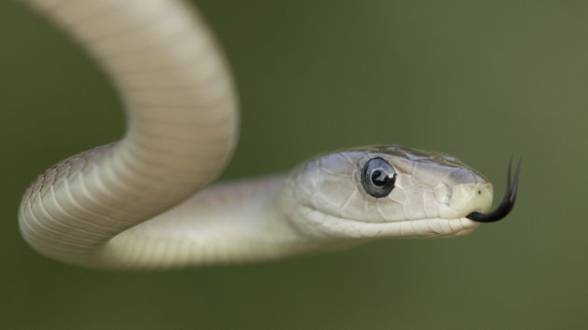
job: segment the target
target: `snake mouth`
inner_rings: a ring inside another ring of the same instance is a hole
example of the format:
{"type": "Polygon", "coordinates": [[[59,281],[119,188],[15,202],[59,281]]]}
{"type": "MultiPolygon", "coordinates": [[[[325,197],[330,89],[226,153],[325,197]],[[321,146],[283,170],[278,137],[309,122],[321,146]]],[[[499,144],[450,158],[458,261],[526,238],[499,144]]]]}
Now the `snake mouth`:
{"type": "Polygon", "coordinates": [[[512,159],[510,160],[507,176],[507,182],[505,195],[499,205],[493,210],[487,213],[473,212],[465,217],[476,222],[485,223],[496,222],[506,217],[512,210],[515,204],[517,194],[520,171],[520,158],[517,162],[515,167],[514,176],[512,174],[512,159]]]}

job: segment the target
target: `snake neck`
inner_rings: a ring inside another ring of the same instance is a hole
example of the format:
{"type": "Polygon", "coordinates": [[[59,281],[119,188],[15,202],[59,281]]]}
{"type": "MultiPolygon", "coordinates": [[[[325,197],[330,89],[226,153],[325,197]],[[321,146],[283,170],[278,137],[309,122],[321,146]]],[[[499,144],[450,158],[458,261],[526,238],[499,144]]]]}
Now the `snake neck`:
{"type": "Polygon", "coordinates": [[[92,263],[108,266],[137,268],[166,267],[197,264],[238,263],[273,259],[305,252],[313,249],[316,242],[299,229],[279,206],[278,200],[282,194],[285,176],[269,176],[261,178],[222,183],[211,186],[204,191],[189,198],[175,207],[141,224],[121,233],[109,242],[98,254],[92,263]]]}

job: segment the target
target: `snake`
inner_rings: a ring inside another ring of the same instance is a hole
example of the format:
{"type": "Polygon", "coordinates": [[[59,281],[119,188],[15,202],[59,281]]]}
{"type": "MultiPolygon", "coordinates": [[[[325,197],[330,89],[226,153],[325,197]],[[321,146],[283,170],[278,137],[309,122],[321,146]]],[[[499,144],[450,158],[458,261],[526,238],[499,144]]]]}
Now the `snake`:
{"type": "Polygon", "coordinates": [[[122,140],[73,155],[49,168],[26,189],[19,207],[18,222],[23,239],[38,253],[58,261],[84,267],[112,269],[162,269],[176,267],[270,261],[306,253],[335,250],[360,243],[387,238],[423,238],[464,236],[472,232],[482,223],[495,222],[507,216],[513,208],[517,194],[520,160],[512,174],[512,160],[508,172],[506,193],[498,206],[492,209],[493,185],[481,174],[453,156],[391,144],[351,148],[315,156],[286,172],[215,183],[229,161],[238,141],[239,117],[237,94],[225,55],[199,10],[188,2],[175,0],[22,0],[33,12],[49,21],[74,40],[107,76],[120,96],[126,116],[126,130],[122,140]]]}

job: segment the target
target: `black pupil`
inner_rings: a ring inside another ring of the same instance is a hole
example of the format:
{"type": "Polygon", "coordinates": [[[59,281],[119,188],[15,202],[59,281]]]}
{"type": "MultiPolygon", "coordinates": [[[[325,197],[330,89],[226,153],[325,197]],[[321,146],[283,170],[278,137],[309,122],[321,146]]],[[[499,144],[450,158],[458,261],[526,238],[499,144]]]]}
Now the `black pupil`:
{"type": "Polygon", "coordinates": [[[385,174],[385,172],[379,169],[372,171],[371,179],[374,185],[381,187],[386,186],[389,181],[390,181],[390,177],[389,176],[385,174]]]}

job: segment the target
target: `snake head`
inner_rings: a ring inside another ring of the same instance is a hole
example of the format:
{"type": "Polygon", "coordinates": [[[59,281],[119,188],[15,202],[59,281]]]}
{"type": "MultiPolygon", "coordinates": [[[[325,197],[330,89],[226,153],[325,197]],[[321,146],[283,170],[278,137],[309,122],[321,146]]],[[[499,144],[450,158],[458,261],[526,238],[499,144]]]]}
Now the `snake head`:
{"type": "Polygon", "coordinates": [[[470,234],[480,224],[471,215],[481,216],[491,209],[493,194],[493,185],[479,173],[454,157],[441,153],[427,152],[395,145],[359,148],[320,156],[308,161],[296,169],[289,178],[281,196],[281,203],[291,224],[301,232],[328,237],[374,238],[379,237],[445,237],[470,234]]]}

